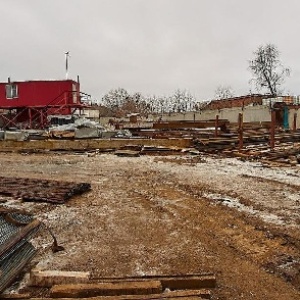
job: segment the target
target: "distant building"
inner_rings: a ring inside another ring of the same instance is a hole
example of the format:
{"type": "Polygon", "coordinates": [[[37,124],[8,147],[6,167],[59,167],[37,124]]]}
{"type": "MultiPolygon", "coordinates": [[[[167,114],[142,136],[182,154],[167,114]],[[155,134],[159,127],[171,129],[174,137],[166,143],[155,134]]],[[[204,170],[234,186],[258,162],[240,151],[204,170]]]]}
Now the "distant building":
{"type": "Polygon", "coordinates": [[[266,105],[273,104],[271,103],[281,102],[287,105],[300,105],[300,98],[298,97],[288,96],[274,97],[270,95],[253,94],[251,95],[242,96],[215,100],[208,101],[201,105],[201,110],[215,110],[229,108],[242,108],[247,106],[266,105]]]}
{"type": "Polygon", "coordinates": [[[272,96],[269,95],[253,94],[251,95],[250,95],[235,97],[209,101],[203,109],[212,109],[212,110],[216,109],[220,109],[238,107],[242,107],[250,105],[254,106],[257,105],[262,105],[263,103],[263,99],[271,98],[272,96]]]}

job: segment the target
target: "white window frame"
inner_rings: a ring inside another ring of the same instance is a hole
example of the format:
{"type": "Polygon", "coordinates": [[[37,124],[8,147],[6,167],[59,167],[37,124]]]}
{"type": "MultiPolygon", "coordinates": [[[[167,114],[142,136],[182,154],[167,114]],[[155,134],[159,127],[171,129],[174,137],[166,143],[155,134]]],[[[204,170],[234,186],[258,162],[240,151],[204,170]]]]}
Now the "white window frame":
{"type": "Polygon", "coordinates": [[[17,84],[7,84],[6,87],[6,99],[11,99],[18,98],[18,88],[17,84]]]}

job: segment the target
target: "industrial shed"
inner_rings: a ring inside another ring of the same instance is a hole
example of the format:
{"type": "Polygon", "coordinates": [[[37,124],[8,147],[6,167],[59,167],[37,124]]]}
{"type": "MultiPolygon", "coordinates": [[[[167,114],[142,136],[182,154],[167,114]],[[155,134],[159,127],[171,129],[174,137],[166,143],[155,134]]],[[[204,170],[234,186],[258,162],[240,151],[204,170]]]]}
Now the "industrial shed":
{"type": "Polygon", "coordinates": [[[87,94],[85,94],[80,91],[80,83],[77,81],[66,79],[68,80],[43,80],[21,81],[12,81],[8,78],[8,82],[0,82],[0,126],[4,128],[14,127],[23,128],[39,128],[39,129],[47,127],[50,115],[69,115],[78,110],[80,111],[84,106],[81,100],[82,96],[87,94]]]}

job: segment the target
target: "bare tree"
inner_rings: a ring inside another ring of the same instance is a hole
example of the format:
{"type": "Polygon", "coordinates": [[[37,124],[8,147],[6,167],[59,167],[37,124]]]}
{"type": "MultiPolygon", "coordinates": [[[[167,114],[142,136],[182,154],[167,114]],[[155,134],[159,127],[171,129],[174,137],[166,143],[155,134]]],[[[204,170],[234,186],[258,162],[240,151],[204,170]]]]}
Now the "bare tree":
{"type": "Polygon", "coordinates": [[[220,86],[222,85],[218,86],[216,90],[215,91],[215,99],[219,100],[222,99],[230,98],[234,97],[235,94],[231,86],[220,86]]]}
{"type": "Polygon", "coordinates": [[[112,116],[121,117],[125,116],[130,113],[138,113],[145,116],[151,113],[164,113],[179,112],[194,111],[198,109],[198,107],[195,99],[188,90],[183,90],[177,89],[172,96],[158,96],[154,95],[150,96],[144,96],[138,92],[133,94],[129,94],[126,90],[122,88],[113,89],[103,96],[101,103],[103,106],[107,108],[107,112],[112,116]]]}
{"type": "Polygon", "coordinates": [[[119,108],[130,95],[129,94],[124,88],[116,88],[118,89],[113,89],[103,96],[102,101],[103,104],[113,110],[115,110],[119,108]]]}
{"type": "Polygon", "coordinates": [[[176,89],[174,93],[169,99],[171,104],[171,110],[168,111],[171,112],[182,112],[193,111],[197,109],[195,107],[196,101],[193,95],[187,90],[176,89]]]}
{"type": "Polygon", "coordinates": [[[251,80],[255,82],[258,91],[262,88],[267,88],[270,94],[276,96],[279,92],[279,86],[283,83],[286,76],[289,76],[290,72],[288,68],[283,67],[279,58],[279,52],[277,48],[274,44],[267,44],[264,46],[259,46],[257,50],[253,53],[254,55],[254,59],[249,61],[249,68],[253,74],[254,78],[251,80]]]}

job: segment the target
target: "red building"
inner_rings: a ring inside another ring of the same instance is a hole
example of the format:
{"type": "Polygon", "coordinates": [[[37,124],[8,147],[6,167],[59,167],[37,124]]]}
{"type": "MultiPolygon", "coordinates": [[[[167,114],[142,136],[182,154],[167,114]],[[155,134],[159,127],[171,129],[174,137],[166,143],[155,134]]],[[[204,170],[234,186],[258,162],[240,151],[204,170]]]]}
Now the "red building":
{"type": "Polygon", "coordinates": [[[80,83],[72,80],[53,80],[19,81],[13,81],[7,80],[9,81],[0,83],[0,126],[4,128],[12,127],[31,128],[45,128],[49,124],[49,115],[67,115],[74,114],[75,111],[80,110],[85,106],[80,99],[84,93],[80,92],[80,83]]]}
{"type": "Polygon", "coordinates": [[[273,96],[269,95],[254,94],[250,95],[228,98],[210,101],[205,107],[204,109],[212,109],[210,110],[238,107],[242,107],[250,105],[262,105],[263,99],[271,98],[273,96]]]}

